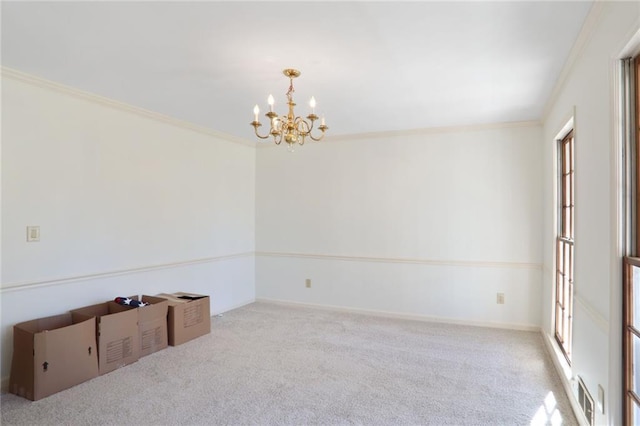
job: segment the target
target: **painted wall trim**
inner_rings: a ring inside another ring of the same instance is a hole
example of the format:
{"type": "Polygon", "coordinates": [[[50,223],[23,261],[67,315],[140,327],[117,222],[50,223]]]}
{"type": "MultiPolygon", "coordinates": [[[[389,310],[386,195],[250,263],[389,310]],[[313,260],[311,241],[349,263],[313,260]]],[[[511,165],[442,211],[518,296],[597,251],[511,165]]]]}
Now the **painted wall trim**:
{"type": "Polygon", "coordinates": [[[118,270],[90,274],[49,279],[29,282],[23,282],[4,284],[0,288],[0,293],[4,293],[27,290],[44,287],[61,285],[73,282],[90,280],[125,275],[141,273],[165,269],[181,267],[199,264],[224,261],[253,256],[254,252],[246,252],[220,256],[202,258],[176,262],[118,270]]]}
{"type": "Polygon", "coordinates": [[[217,316],[221,318],[224,314],[224,313],[238,309],[256,302],[256,298],[252,298],[230,306],[227,306],[219,310],[213,310],[211,316],[212,318],[217,316]]]}
{"type": "Polygon", "coordinates": [[[322,260],[330,260],[360,262],[393,263],[430,265],[435,266],[448,266],[482,268],[496,268],[525,269],[542,270],[542,263],[513,262],[468,261],[450,260],[437,260],[429,259],[407,258],[369,257],[320,254],[294,253],[256,251],[254,255],[264,257],[283,257],[304,258],[322,260]]]}
{"type": "Polygon", "coordinates": [[[618,56],[618,59],[622,59],[628,57],[633,57],[640,53],[640,19],[639,17],[636,23],[631,31],[631,36],[627,38],[628,41],[618,56]]]}
{"type": "MultiPolygon", "coordinates": [[[[466,132],[512,128],[535,127],[543,125],[540,121],[522,121],[518,122],[509,122],[493,123],[470,125],[450,126],[426,128],[403,130],[385,131],[340,135],[328,135],[319,143],[342,142],[349,141],[366,140],[401,137],[416,136],[447,133],[466,132]]],[[[258,148],[268,148],[279,147],[273,143],[263,142],[255,146],[258,148]]],[[[316,142],[310,142],[311,145],[316,142]]]]}
{"type": "Polygon", "coordinates": [[[13,69],[2,66],[0,69],[0,75],[21,82],[62,93],[77,98],[94,103],[134,114],[166,124],[185,129],[216,138],[225,141],[252,147],[256,147],[256,142],[231,135],[175,118],[95,94],[32,75],[13,69]]]}
{"type": "MultiPolygon", "coordinates": [[[[273,143],[258,142],[228,134],[189,122],[138,107],[129,104],[75,88],[10,68],[0,65],[0,75],[35,86],[55,91],[87,101],[131,113],[160,122],[189,130],[226,141],[256,148],[266,148],[279,147],[273,143]]],[[[449,126],[393,131],[386,131],[341,135],[328,135],[323,139],[323,143],[328,142],[359,140],[369,140],[373,139],[419,135],[461,132],[467,132],[483,130],[542,126],[540,121],[522,121],[517,122],[492,123],[471,125],[449,126]]]]}
{"type": "Polygon", "coordinates": [[[369,315],[388,318],[412,320],[427,322],[432,322],[461,325],[514,330],[529,331],[541,331],[538,325],[508,323],[503,323],[480,321],[470,321],[462,320],[446,317],[429,316],[417,314],[409,314],[397,312],[364,309],[333,305],[316,304],[278,299],[262,298],[257,298],[255,302],[262,302],[278,304],[288,306],[299,306],[327,310],[369,315]]]}
{"type": "Polygon", "coordinates": [[[580,296],[577,292],[574,292],[574,301],[576,302],[574,306],[582,309],[591,319],[598,327],[601,331],[607,334],[610,332],[609,327],[609,321],[595,308],[586,300],[580,296]]]}
{"type": "Polygon", "coordinates": [[[572,376],[571,369],[564,360],[564,355],[562,355],[560,350],[553,337],[547,333],[541,330],[545,348],[557,372],[563,387],[565,393],[569,401],[574,414],[581,425],[588,425],[589,423],[581,409],[573,391],[574,378],[572,376]]]}
{"type": "Polygon", "coordinates": [[[575,64],[582,54],[585,48],[587,43],[595,32],[595,30],[600,21],[606,2],[598,1],[594,1],[592,6],[564,64],[559,76],[543,109],[541,121],[544,123],[548,120],[552,107],[556,104],[558,97],[562,91],[575,64]]]}

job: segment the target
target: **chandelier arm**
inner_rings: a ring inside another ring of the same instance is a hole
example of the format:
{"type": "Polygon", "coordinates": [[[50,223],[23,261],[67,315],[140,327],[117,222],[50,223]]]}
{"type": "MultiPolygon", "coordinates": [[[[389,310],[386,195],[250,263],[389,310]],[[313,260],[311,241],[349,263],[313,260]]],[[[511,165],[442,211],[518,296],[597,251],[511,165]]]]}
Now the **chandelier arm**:
{"type": "MultiPolygon", "coordinates": [[[[323,135],[316,139],[311,134],[314,129],[315,122],[318,118],[315,114],[311,113],[307,118],[311,124],[310,124],[308,132],[308,133],[312,140],[318,141],[323,138],[323,135]]],[[[324,133],[324,130],[321,131],[324,133]]],[[[320,128],[322,127],[321,125],[320,128]]]]}
{"type": "Polygon", "coordinates": [[[278,134],[278,124],[280,124],[279,118],[276,113],[270,112],[268,116],[270,119],[270,130],[268,134],[268,136],[272,136],[277,145],[278,144],[280,143],[276,141],[276,138],[278,134]]]}
{"type": "Polygon", "coordinates": [[[255,121],[250,124],[254,126],[255,135],[259,138],[262,139],[266,139],[270,136],[269,132],[267,135],[263,136],[261,136],[258,132],[258,127],[262,126],[261,125],[261,123],[255,121]]]}
{"type": "Polygon", "coordinates": [[[315,141],[319,141],[322,140],[325,134],[326,133],[322,132],[319,138],[314,137],[310,132],[308,136],[313,140],[315,141]]]}
{"type": "Polygon", "coordinates": [[[301,134],[306,134],[310,133],[310,132],[313,127],[313,122],[311,122],[311,124],[306,120],[301,117],[296,117],[296,128],[298,128],[301,134]]]}
{"type": "Polygon", "coordinates": [[[274,141],[276,145],[279,145],[282,141],[282,133],[276,133],[274,134],[273,135],[274,141]]]}
{"type": "Polygon", "coordinates": [[[309,127],[308,123],[304,119],[300,117],[296,117],[294,121],[295,134],[296,134],[295,142],[296,142],[300,145],[304,145],[304,140],[308,133],[309,127]]]}
{"type": "Polygon", "coordinates": [[[309,120],[309,121],[303,119],[302,121],[306,124],[307,128],[307,129],[306,133],[310,134],[314,127],[314,122],[313,120],[309,120]]]}
{"type": "Polygon", "coordinates": [[[325,135],[326,130],[328,130],[328,126],[322,124],[317,128],[321,131],[321,135],[317,138],[312,135],[310,131],[309,136],[312,140],[316,141],[319,141],[323,139],[325,135]]]}

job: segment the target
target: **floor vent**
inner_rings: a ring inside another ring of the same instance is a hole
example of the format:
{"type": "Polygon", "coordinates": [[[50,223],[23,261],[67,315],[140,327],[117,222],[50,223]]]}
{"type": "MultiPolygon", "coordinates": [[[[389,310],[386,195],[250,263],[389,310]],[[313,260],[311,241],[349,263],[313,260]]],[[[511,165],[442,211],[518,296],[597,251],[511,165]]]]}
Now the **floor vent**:
{"type": "Polygon", "coordinates": [[[592,398],[590,394],[581,377],[578,376],[578,398],[580,406],[587,420],[589,425],[594,426],[594,403],[592,398]]]}

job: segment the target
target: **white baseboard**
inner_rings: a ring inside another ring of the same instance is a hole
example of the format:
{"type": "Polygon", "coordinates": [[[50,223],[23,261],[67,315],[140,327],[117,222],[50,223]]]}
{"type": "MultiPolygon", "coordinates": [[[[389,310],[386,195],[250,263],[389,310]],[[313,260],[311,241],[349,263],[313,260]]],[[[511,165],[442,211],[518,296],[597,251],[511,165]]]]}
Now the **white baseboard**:
{"type": "Polygon", "coordinates": [[[257,300],[254,298],[252,298],[237,304],[227,307],[223,309],[211,312],[211,317],[222,314],[226,312],[234,310],[242,307],[255,302],[257,300]]]}
{"type": "Polygon", "coordinates": [[[370,315],[389,318],[413,320],[429,322],[435,322],[451,324],[472,326],[527,331],[540,331],[540,326],[536,325],[475,321],[462,320],[446,317],[441,317],[385,311],[356,308],[332,305],[317,304],[277,299],[265,298],[256,298],[257,302],[277,303],[277,304],[293,306],[301,306],[320,309],[339,311],[353,313],[370,315]]]}
{"type": "Polygon", "coordinates": [[[571,368],[564,359],[564,356],[556,343],[550,335],[543,330],[541,330],[544,345],[552,361],[557,372],[574,414],[580,425],[588,426],[589,422],[585,416],[573,391],[573,387],[575,380],[572,374],[571,368]]]}

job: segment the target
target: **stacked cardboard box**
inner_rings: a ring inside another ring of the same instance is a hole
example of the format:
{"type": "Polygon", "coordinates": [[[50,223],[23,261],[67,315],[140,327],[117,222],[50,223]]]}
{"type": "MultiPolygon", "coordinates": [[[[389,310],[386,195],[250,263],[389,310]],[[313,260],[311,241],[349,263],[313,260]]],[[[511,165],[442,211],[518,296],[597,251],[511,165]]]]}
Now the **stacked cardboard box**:
{"type": "Polygon", "coordinates": [[[170,346],[176,346],[184,343],[197,337],[210,333],[211,329],[210,306],[210,300],[209,296],[181,292],[168,294],[166,293],[156,295],[168,300],[169,307],[168,314],[168,341],[170,346]]]}
{"type": "MultiPolygon", "coordinates": [[[[137,361],[141,357],[166,348],[168,344],[173,346],[181,344],[200,336],[210,333],[210,296],[179,292],[154,296],[142,296],[141,300],[151,305],[139,308],[120,305],[112,301],[75,309],[65,314],[32,320],[14,325],[14,344],[9,386],[9,392],[35,401],[137,361]]],[[[136,295],[132,299],[138,300],[136,295]]]]}
{"type": "Polygon", "coordinates": [[[98,346],[98,359],[100,376],[119,368],[137,361],[140,355],[140,344],[138,336],[138,312],[134,310],[122,311],[114,308],[115,302],[106,302],[78,309],[72,310],[71,313],[75,319],[80,320],[95,318],[96,326],[96,334],[98,346]]]}
{"type": "Polygon", "coordinates": [[[151,304],[140,308],[125,305],[121,305],[114,302],[110,302],[113,310],[118,311],[135,310],[138,314],[138,337],[140,348],[140,357],[146,356],[157,351],[167,348],[168,344],[167,319],[168,311],[168,301],[163,298],[143,295],[140,299],[138,296],[131,296],[130,299],[137,300],[151,304]]]}

